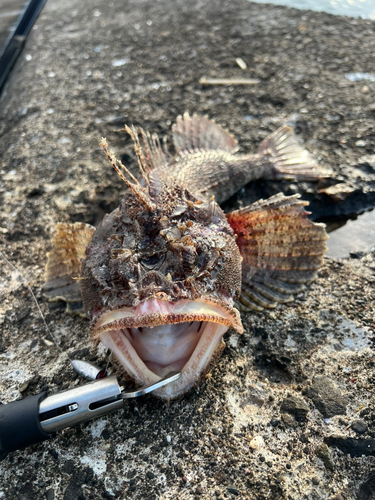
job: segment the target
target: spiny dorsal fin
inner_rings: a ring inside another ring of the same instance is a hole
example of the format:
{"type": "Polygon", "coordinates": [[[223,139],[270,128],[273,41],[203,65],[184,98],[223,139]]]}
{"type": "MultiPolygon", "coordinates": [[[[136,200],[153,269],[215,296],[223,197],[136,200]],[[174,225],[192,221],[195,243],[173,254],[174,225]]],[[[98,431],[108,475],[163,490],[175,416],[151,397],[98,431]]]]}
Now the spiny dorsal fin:
{"type": "Polygon", "coordinates": [[[168,162],[166,155],[161,146],[159,138],[156,133],[152,134],[145,132],[141,127],[140,131],[142,138],[143,145],[146,155],[148,166],[150,171],[157,170],[161,170],[167,166],[168,162]]]}
{"type": "Polygon", "coordinates": [[[149,132],[145,132],[143,128],[136,129],[133,125],[131,128],[125,125],[125,130],[127,131],[134,143],[134,150],[137,157],[139,167],[146,184],[149,180],[150,174],[153,170],[162,170],[168,163],[168,159],[165,151],[162,149],[159,138],[157,134],[150,134],[149,132]],[[139,137],[139,133],[141,136],[143,145],[140,144],[139,137]]]}
{"type": "Polygon", "coordinates": [[[213,121],[209,120],[207,116],[203,117],[199,117],[195,114],[191,117],[187,112],[183,116],[179,116],[172,128],[174,144],[177,152],[181,155],[188,153],[192,153],[200,151],[215,150],[219,150],[234,153],[238,148],[238,142],[231,134],[223,129],[213,121]]]}
{"type": "MultiPolygon", "coordinates": [[[[117,159],[113,152],[109,151],[107,142],[105,138],[102,138],[101,145],[108,159],[117,173],[128,187],[129,187],[138,200],[144,205],[147,210],[151,211],[155,210],[155,205],[148,194],[146,189],[142,187],[138,181],[127,168],[123,165],[121,161],[117,159]],[[133,182],[125,177],[124,172],[131,178],[133,182]]],[[[149,185],[149,173],[145,168],[146,162],[143,155],[143,150],[139,144],[138,137],[134,129],[135,136],[137,140],[135,143],[135,150],[142,175],[147,185],[149,185]]]]}
{"type": "Polygon", "coordinates": [[[275,307],[277,302],[283,303],[292,300],[292,294],[296,293],[303,289],[305,284],[315,279],[317,271],[322,264],[324,254],[327,248],[325,243],[327,239],[324,224],[315,224],[307,218],[308,213],[303,209],[308,203],[298,199],[298,195],[287,197],[280,193],[266,200],[261,200],[243,209],[227,214],[227,219],[232,228],[237,235],[237,243],[243,260],[242,269],[242,287],[240,300],[246,310],[253,309],[258,310],[275,307]]]}
{"type": "MultiPolygon", "coordinates": [[[[148,157],[144,155],[144,152],[142,147],[140,144],[138,135],[137,131],[134,126],[130,127],[126,125],[125,128],[126,131],[130,136],[133,141],[134,145],[134,152],[135,152],[139,168],[143,178],[147,185],[149,182],[149,175],[151,168],[148,157]]],[[[143,128],[141,129],[143,133],[144,134],[143,128]]]]}

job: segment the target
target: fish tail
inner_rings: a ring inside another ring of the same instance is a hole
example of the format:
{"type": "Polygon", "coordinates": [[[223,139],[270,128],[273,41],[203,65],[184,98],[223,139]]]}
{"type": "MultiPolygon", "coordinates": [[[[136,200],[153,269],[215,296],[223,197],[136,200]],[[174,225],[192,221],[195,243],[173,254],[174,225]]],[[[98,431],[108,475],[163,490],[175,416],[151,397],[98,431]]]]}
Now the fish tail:
{"type": "Polygon", "coordinates": [[[273,167],[267,178],[276,179],[292,179],[310,181],[315,181],[323,177],[327,177],[328,173],[321,168],[307,150],[300,145],[297,140],[292,128],[288,126],[282,126],[261,143],[258,150],[258,154],[262,156],[268,156],[267,160],[271,162],[273,167]]]}

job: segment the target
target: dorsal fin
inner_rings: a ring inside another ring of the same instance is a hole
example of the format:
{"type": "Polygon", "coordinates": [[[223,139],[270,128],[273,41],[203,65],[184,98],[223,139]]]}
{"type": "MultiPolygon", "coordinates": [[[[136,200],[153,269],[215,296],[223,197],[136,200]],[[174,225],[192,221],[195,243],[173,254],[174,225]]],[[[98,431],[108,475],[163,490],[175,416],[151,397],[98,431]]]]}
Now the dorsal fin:
{"type": "Polygon", "coordinates": [[[168,159],[166,153],[162,149],[159,138],[157,134],[150,134],[149,132],[145,132],[143,128],[136,129],[133,125],[131,128],[125,125],[125,130],[127,131],[134,143],[134,150],[137,157],[139,167],[143,177],[148,184],[150,172],[154,170],[162,170],[168,163],[168,159]],[[140,133],[142,140],[142,145],[140,144],[139,137],[140,133]]]}
{"type": "Polygon", "coordinates": [[[179,116],[172,128],[174,144],[177,152],[181,155],[188,153],[192,153],[200,151],[215,150],[219,150],[234,153],[238,148],[238,142],[231,134],[223,129],[213,121],[208,119],[208,117],[199,117],[195,114],[191,117],[187,112],[183,116],[179,116]]]}
{"type": "MultiPolygon", "coordinates": [[[[132,174],[122,163],[121,161],[117,159],[114,153],[108,150],[108,145],[106,139],[102,137],[101,145],[108,159],[117,173],[128,187],[129,187],[138,200],[142,203],[147,210],[151,211],[155,210],[155,205],[151,199],[147,191],[132,174]],[[129,176],[133,182],[126,178],[125,173],[129,176]]],[[[137,133],[133,127],[132,133],[134,132],[136,140],[134,148],[136,153],[140,170],[147,185],[149,185],[149,172],[147,169],[147,164],[144,158],[142,148],[139,143],[137,133]]]]}

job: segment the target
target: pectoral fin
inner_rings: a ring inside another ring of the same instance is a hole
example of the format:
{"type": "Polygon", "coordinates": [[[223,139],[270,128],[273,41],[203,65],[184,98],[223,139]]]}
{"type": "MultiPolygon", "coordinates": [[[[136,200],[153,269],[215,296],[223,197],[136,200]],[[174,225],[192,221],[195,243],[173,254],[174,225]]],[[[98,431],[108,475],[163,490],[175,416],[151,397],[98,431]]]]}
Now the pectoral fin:
{"type": "Polygon", "coordinates": [[[43,287],[44,295],[52,302],[60,300],[67,302],[67,311],[73,314],[83,314],[83,311],[80,286],[79,281],[81,265],[81,260],[85,258],[85,250],[92,237],[95,230],[93,226],[82,223],[58,223],[56,227],[56,231],[52,241],[53,247],[51,251],[47,254],[48,258],[46,269],[46,274],[45,283],[43,287]]]}
{"type": "Polygon", "coordinates": [[[308,213],[302,208],[309,203],[298,199],[298,195],[287,197],[280,193],[266,200],[261,200],[243,209],[227,214],[227,220],[237,235],[237,243],[243,259],[242,270],[242,287],[240,300],[244,310],[261,310],[265,308],[274,308],[278,302],[283,303],[288,302],[293,299],[292,294],[296,293],[303,289],[305,284],[315,279],[317,271],[323,262],[323,255],[327,248],[325,243],[327,238],[324,224],[314,223],[307,218],[308,213]]]}

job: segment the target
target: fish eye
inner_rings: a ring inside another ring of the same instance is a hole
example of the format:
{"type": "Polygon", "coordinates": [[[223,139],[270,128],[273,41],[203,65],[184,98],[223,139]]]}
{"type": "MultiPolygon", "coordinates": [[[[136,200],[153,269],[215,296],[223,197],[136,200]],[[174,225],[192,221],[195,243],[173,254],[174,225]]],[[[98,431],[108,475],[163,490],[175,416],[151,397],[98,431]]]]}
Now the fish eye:
{"type": "Polygon", "coordinates": [[[151,255],[148,255],[142,258],[141,261],[142,266],[150,270],[154,269],[158,269],[162,264],[164,262],[165,256],[164,254],[155,254],[151,255]]]}

